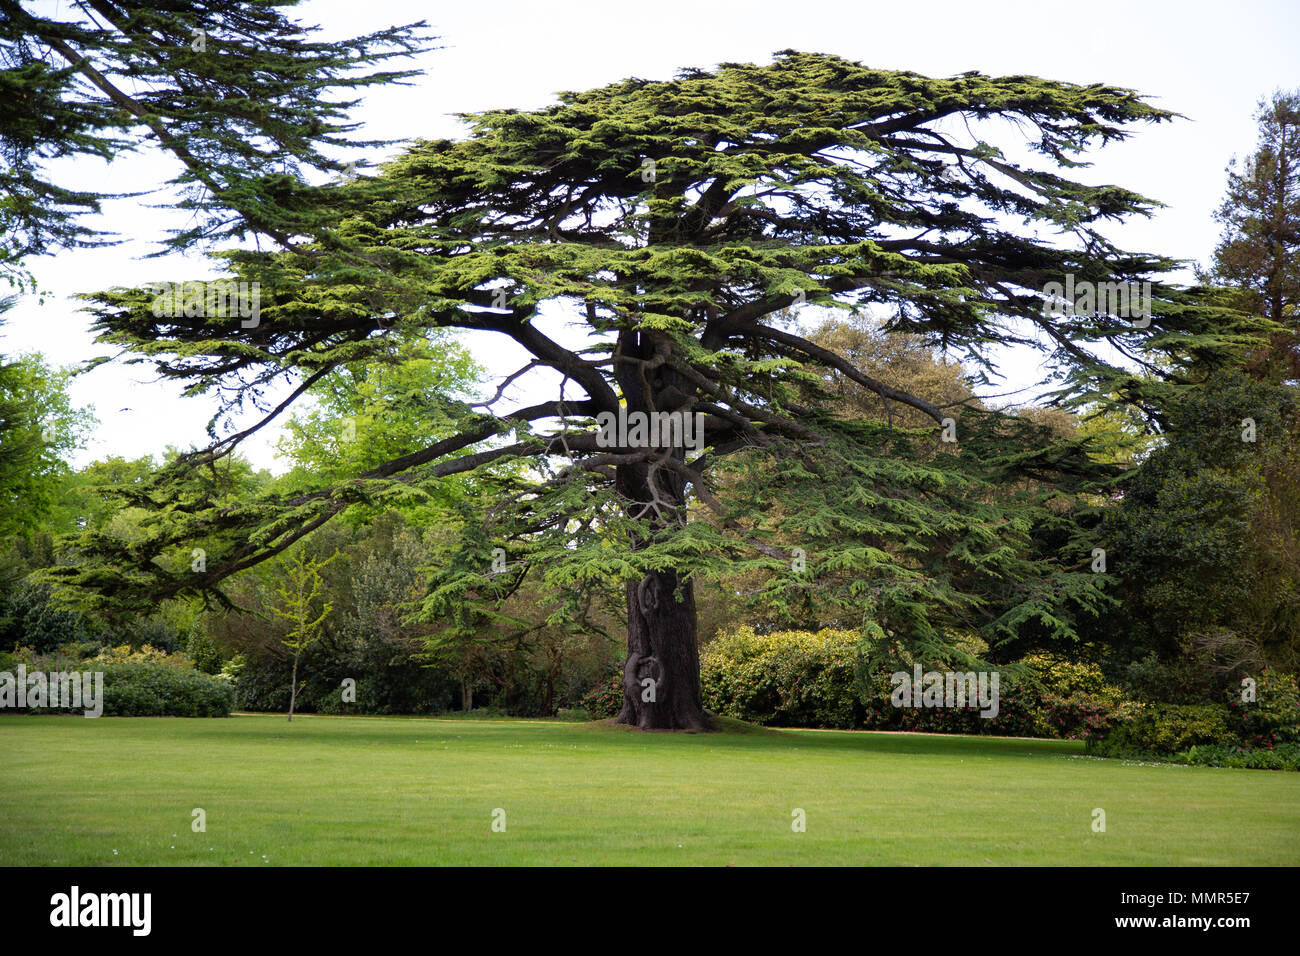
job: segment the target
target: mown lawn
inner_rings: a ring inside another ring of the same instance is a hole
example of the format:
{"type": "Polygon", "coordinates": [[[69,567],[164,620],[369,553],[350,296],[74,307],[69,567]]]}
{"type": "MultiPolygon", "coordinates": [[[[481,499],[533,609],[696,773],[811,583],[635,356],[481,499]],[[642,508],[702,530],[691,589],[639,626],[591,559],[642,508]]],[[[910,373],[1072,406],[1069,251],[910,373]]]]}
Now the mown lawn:
{"type": "Polygon", "coordinates": [[[1300,863],[1300,774],[1128,763],[1090,758],[1073,742],[812,731],[758,731],[695,735],[639,734],[605,725],[505,720],[450,720],[243,716],[226,719],[0,717],[0,865],[574,864],[899,865],[920,864],[1175,865],[1300,863]],[[206,833],[191,832],[192,809],[206,810],[206,833]],[[1092,832],[1093,808],[1105,809],[1106,833],[1092,832]],[[806,811],[806,832],[792,832],[793,809],[806,811]],[[506,832],[492,832],[493,810],[505,810],[506,832]]]}

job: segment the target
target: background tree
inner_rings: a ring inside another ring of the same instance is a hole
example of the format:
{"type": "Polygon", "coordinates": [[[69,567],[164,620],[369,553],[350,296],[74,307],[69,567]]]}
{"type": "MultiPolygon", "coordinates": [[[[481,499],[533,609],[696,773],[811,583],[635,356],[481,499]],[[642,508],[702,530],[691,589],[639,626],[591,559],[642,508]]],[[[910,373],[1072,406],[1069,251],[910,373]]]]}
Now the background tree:
{"type": "Polygon", "coordinates": [[[72,369],[52,369],[38,352],[15,358],[0,356],[0,539],[44,527],[58,501],[62,484],[72,472],[63,458],[84,444],[95,419],[90,410],[74,407],[67,391],[72,369]]]}
{"type": "Polygon", "coordinates": [[[311,387],[312,407],[298,412],[287,421],[277,451],[294,463],[295,470],[285,485],[309,487],[321,481],[349,480],[390,460],[420,450],[453,432],[455,424],[438,396],[451,396],[468,402],[481,371],[466,349],[445,332],[437,336],[393,341],[393,354],[373,356],[368,363],[338,367],[311,387]]]}
{"type": "Polygon", "coordinates": [[[1101,535],[1110,548],[1110,561],[1119,579],[1123,605],[1105,619],[1118,675],[1128,677],[1146,697],[1194,702],[1211,699],[1232,680],[1271,667],[1290,674],[1300,663],[1300,467],[1294,450],[1300,438],[1300,400],[1294,387],[1258,381],[1234,370],[1213,377],[1171,411],[1162,443],[1124,483],[1122,501],[1108,513],[1101,535]]]}
{"type": "MultiPolygon", "coordinates": [[[[283,252],[236,251],[227,258],[238,275],[262,278],[267,300],[258,329],[152,316],[145,290],[112,289],[95,297],[101,340],[150,356],[163,374],[201,389],[239,380],[239,401],[257,397],[280,375],[297,374],[305,384],[391,349],[388,339],[448,326],[497,333],[532,356],[483,407],[441,397],[453,434],[330,486],[226,508],[186,511],[131,550],[85,548],[94,567],[151,579],[140,595],[211,591],[222,578],[273,556],[340,513],[389,489],[431,495],[444,477],[474,472],[496,487],[495,506],[464,536],[463,555],[430,583],[444,595],[506,589],[484,544],[502,547],[559,593],[606,581],[623,587],[629,634],[623,721],[644,728],[698,729],[706,724],[700,701],[693,583],[742,570],[791,568],[791,556],[768,539],[805,542],[807,572],[779,577],[786,595],[811,594],[856,615],[865,637],[887,637],[918,655],[953,647],[953,633],[983,632],[991,647],[1028,628],[1046,639],[1071,638],[1076,614],[1094,612],[1104,596],[1080,536],[1061,526],[1052,547],[1034,535],[1052,519],[1043,488],[1077,494],[1107,478],[1082,442],[1018,417],[968,408],[957,415],[869,376],[779,319],[799,304],[889,310],[889,331],[915,333],[969,363],[975,386],[988,381],[1000,343],[1041,348],[1061,402],[1125,401],[1158,415],[1157,397],[1195,386],[1188,369],[1223,363],[1256,343],[1252,322],[1202,296],[1158,281],[1177,262],[1116,247],[1098,227],[1154,207],[1129,189],[1068,179],[1088,146],[1126,137],[1125,124],[1172,119],[1127,89],[968,73],[947,80],[869,68],[834,56],[784,51],[771,65],[729,64],[662,82],[629,79],[525,114],[509,109],[472,115],[466,140],[420,142],[382,171],[340,190],[350,204],[335,233],[346,249],[347,273],[319,268],[329,242],[283,252]],[[801,400],[831,368],[880,400],[925,414],[934,440],[958,438],[957,453],[918,455],[916,430],[842,417],[801,400]],[[1069,276],[1092,283],[1153,281],[1151,323],[1132,315],[1047,313],[1045,284],[1069,276]],[[676,444],[603,446],[594,418],[621,412],[703,414],[705,453],[676,444]],[[205,576],[173,572],[154,558],[217,529],[232,536],[205,576]],[[560,375],[558,395],[526,407],[501,408],[506,388],[540,367],[560,375]],[[541,328],[544,302],[584,322],[585,344],[568,348],[541,328]],[[718,460],[744,449],[749,472],[724,494],[710,482],[718,460]],[[1013,127],[1030,130],[1028,142],[993,143],[1013,127]],[[653,703],[634,692],[649,678],[660,687],[653,703]],[[1049,169],[1010,155],[1026,145],[1049,169]],[[779,529],[769,513],[773,499],[785,504],[779,529]],[[495,476],[481,472],[512,462],[527,465],[495,476]]],[[[284,406],[159,475],[142,499],[162,503],[187,468],[207,466],[276,416],[284,406]]],[[[87,581],[86,565],[66,579],[87,581]]]]}
{"type": "Polygon", "coordinates": [[[1237,306],[1268,318],[1280,326],[1266,347],[1253,355],[1251,368],[1274,379],[1300,379],[1300,91],[1278,92],[1258,107],[1259,141],[1240,168],[1229,167],[1227,191],[1215,219],[1225,228],[1208,269],[1201,273],[1201,279],[1234,289],[1237,306]]]}

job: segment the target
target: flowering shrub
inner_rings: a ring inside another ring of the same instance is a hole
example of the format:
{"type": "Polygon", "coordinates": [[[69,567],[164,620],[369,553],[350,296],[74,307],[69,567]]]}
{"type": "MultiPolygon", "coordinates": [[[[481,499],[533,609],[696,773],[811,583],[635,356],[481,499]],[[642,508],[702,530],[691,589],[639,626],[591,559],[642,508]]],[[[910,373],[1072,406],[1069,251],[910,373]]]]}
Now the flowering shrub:
{"type": "Polygon", "coordinates": [[[596,685],[581,698],[580,707],[590,715],[591,719],[600,720],[616,717],[622,708],[624,693],[622,672],[617,672],[596,685]]]}
{"type": "Polygon", "coordinates": [[[1265,669],[1256,679],[1255,702],[1242,702],[1240,690],[1234,688],[1229,692],[1227,702],[1230,724],[1237,740],[1247,747],[1269,749],[1281,744],[1300,744],[1300,689],[1294,676],[1277,674],[1265,669]]]}

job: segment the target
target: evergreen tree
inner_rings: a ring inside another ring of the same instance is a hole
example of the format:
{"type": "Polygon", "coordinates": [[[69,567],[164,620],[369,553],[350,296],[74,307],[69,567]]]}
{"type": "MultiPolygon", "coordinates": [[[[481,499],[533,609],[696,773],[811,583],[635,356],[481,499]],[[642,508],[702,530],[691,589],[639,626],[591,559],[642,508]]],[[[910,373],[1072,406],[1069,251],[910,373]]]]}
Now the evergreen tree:
{"type": "Polygon", "coordinates": [[[1120,186],[1083,184],[1069,177],[1091,145],[1125,138],[1128,125],[1174,118],[1127,89],[970,73],[947,79],[870,68],[834,56],[784,51],[768,66],[732,63],[659,82],[630,79],[530,112],[503,110],[471,115],[466,139],[418,142],[381,172],[340,189],[348,213],[333,232],[345,251],[322,270],[332,239],[285,251],[231,253],[235,273],[264,282],[263,324],[250,330],[205,318],[153,317],[146,290],[116,288],[95,297],[101,339],[151,358],[163,374],[202,390],[226,383],[228,415],[290,369],[304,384],[256,422],[169,466],[135,499],[158,514],[149,537],[125,549],[106,539],[83,541],[82,563],[63,572],[70,583],[127,574],[138,597],[213,591],[223,578],[275,555],[352,505],[434,493],[445,476],[474,473],[496,502],[466,528],[461,551],[434,574],[424,615],[465,619],[469,602],[493,603],[531,567],[558,596],[617,581],[626,596],[628,644],[622,721],[643,728],[702,728],[693,583],[751,571],[772,572],[764,598],[778,608],[814,603],[853,617],[872,643],[918,660],[955,652],[956,635],[979,631],[994,650],[1012,638],[1072,639],[1077,617],[1103,605],[1105,575],[1093,573],[1088,525],[1050,499],[1080,500],[1115,472],[1048,425],[971,406],[944,407],[874,378],[782,317],[806,305],[886,313],[890,332],[909,332],[967,362],[975,388],[991,381],[998,345],[1024,343],[1041,348],[1060,403],[1121,400],[1155,414],[1204,372],[1255,345],[1258,323],[1158,278],[1179,263],[1122,249],[1103,235],[1101,224],[1148,213],[1155,203],[1120,186]],[[481,406],[440,397],[450,433],[425,447],[310,491],[211,508],[169,506],[172,485],[233,449],[331,370],[385,354],[392,338],[449,327],[494,333],[531,357],[481,406]],[[924,414],[925,429],[837,414],[825,386],[829,369],[886,404],[924,414]],[[1150,308],[1098,304],[1095,295],[1062,304],[1053,284],[1117,292],[1150,281],[1150,308]],[[507,389],[541,368],[562,379],[552,398],[519,409],[502,406],[507,389]],[[218,532],[229,542],[200,575],[179,569],[164,556],[218,532]],[[544,302],[585,324],[586,344],[568,348],[541,327],[544,302]],[[648,416],[676,413],[703,420],[703,435],[647,435],[648,416]],[[743,465],[716,484],[717,463],[730,454],[743,465]],[[1008,155],[1025,144],[1042,165],[1008,155]],[[496,573],[493,548],[516,573],[496,573]],[[1028,143],[993,140],[1028,129],[1028,143]]]}
{"type": "Polygon", "coordinates": [[[1272,379],[1300,379],[1300,91],[1276,92],[1270,100],[1261,103],[1256,117],[1260,131],[1257,146],[1238,170],[1235,164],[1228,171],[1228,189],[1215,218],[1225,228],[1210,265],[1200,278],[1231,288],[1239,292],[1237,306],[1268,318],[1279,326],[1266,348],[1252,356],[1251,368],[1272,379]]]}
{"type": "Polygon", "coordinates": [[[427,48],[423,21],[341,41],[314,39],[317,28],[300,25],[286,14],[297,0],[212,0],[197,5],[189,0],[93,0],[42,11],[42,4],[0,0],[0,229],[0,274],[18,280],[24,256],[109,240],[82,223],[82,213],[99,212],[101,201],[115,193],[54,182],[43,165],[46,159],[71,156],[114,157],[149,146],[168,151],[182,167],[173,181],[185,193],[179,207],[193,214],[190,225],[173,233],[163,251],[232,238],[255,238],[286,247],[302,236],[321,237],[332,221],[332,184],[309,184],[309,171],[337,178],[356,167],[341,150],[384,145],[354,138],[348,114],[357,101],[338,96],[412,76],[413,70],[370,70],[374,65],[427,48]]]}

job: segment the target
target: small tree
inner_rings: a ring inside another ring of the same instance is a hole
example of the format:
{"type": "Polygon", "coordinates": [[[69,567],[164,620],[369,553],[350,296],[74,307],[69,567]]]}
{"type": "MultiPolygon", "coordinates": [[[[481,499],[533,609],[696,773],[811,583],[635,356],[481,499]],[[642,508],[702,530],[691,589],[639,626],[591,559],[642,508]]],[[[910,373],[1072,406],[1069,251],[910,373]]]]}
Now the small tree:
{"type": "Polygon", "coordinates": [[[324,620],[331,612],[333,605],[328,599],[320,603],[320,614],[312,617],[323,587],[320,571],[338,556],[338,551],[324,560],[307,556],[304,550],[297,550],[293,556],[281,562],[285,577],[275,589],[283,604],[270,607],[275,615],[290,624],[291,629],[281,643],[292,652],[291,694],[288,721],[292,720],[296,702],[298,668],[303,651],[322,637],[324,620]]]}

